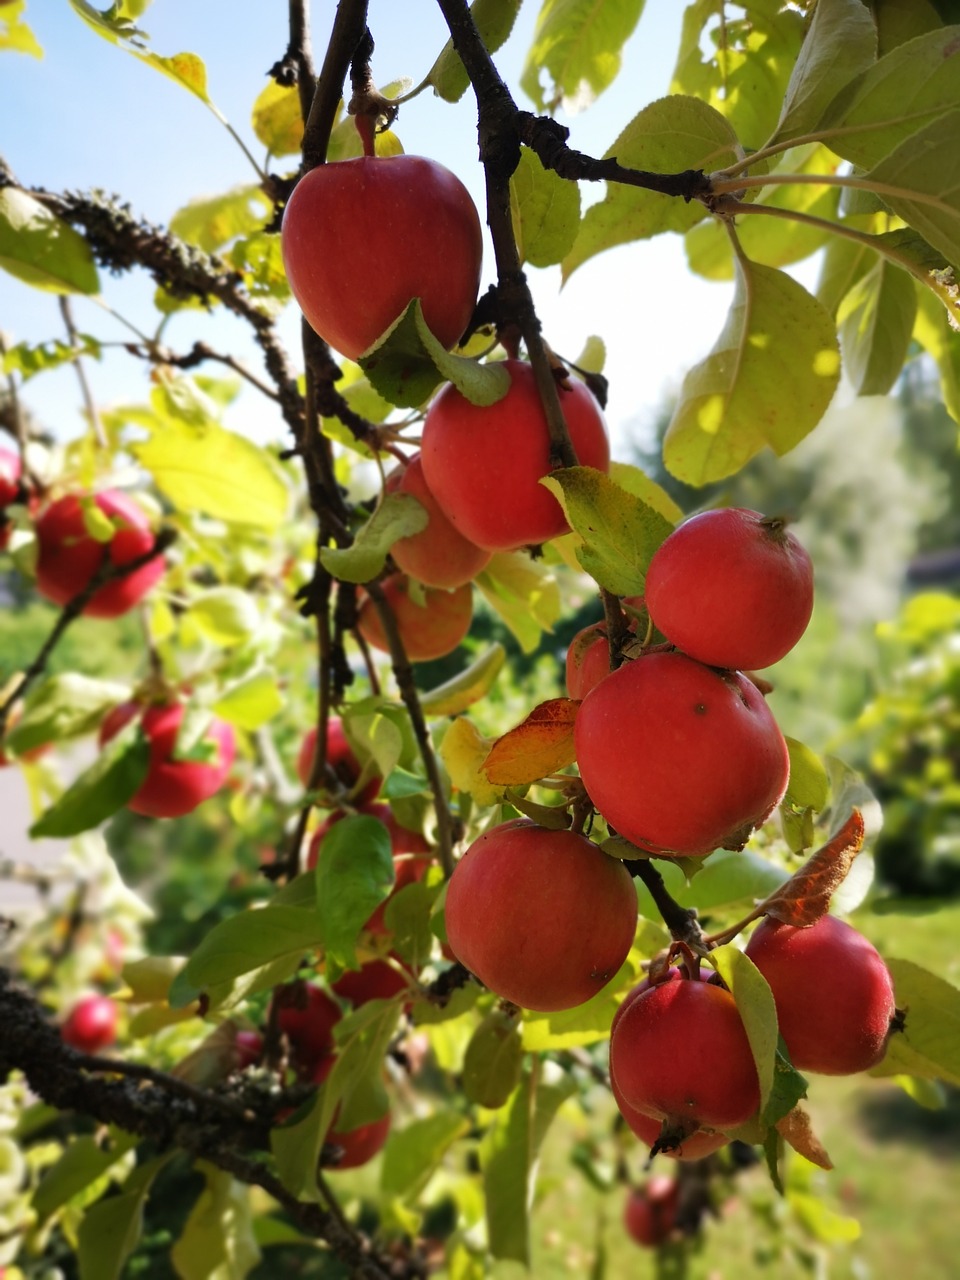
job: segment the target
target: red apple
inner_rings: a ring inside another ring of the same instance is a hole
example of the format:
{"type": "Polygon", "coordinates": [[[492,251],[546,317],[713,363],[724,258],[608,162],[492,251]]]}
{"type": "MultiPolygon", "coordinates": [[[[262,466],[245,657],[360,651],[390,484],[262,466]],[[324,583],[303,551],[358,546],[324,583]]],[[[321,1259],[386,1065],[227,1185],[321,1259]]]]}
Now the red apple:
{"type": "Polygon", "coordinates": [[[413,976],[406,977],[385,960],[379,959],[365,962],[358,971],[346,971],[331,987],[335,994],[357,1008],[374,999],[391,999],[400,992],[410,988],[413,976]]]}
{"type": "MultiPolygon", "coordinates": [[[[327,723],[327,746],[326,755],[327,763],[347,791],[351,793],[361,775],[362,767],[346,737],[341,719],[336,716],[329,716],[327,723]]],[[[304,787],[308,787],[313,767],[318,732],[314,725],[306,734],[301,745],[296,765],[298,777],[304,787]]],[[[364,785],[356,800],[359,805],[373,799],[379,790],[382,780],[378,775],[374,775],[364,785]]]]}
{"type": "Polygon", "coordinates": [[[742,670],[764,668],[781,659],[798,642],[808,623],[813,609],[813,570],[810,557],[781,519],[766,517],[752,509],[726,508],[699,513],[678,526],[655,552],[646,575],[645,595],[651,618],[664,636],[686,654],[708,665],[742,670]]]}
{"type": "Polygon", "coordinates": [[[334,1127],[327,1133],[326,1142],[341,1149],[335,1163],[323,1166],[331,1171],[338,1171],[359,1167],[369,1162],[384,1146],[389,1135],[391,1120],[390,1113],[379,1119],[343,1132],[334,1127]]]}
{"type": "Polygon", "coordinates": [[[7,449],[0,447],[0,550],[6,549],[12,529],[6,515],[6,507],[23,499],[21,480],[21,463],[19,455],[7,449]]]}
{"type": "Polygon", "coordinates": [[[615,830],[639,847],[664,856],[701,856],[719,847],[742,848],[754,828],[766,820],[784,795],[789,775],[788,749],[770,710],[757,688],[740,673],[717,671],[678,653],[650,653],[625,664],[602,680],[582,700],[575,726],[575,743],[582,780],[594,805],[615,830]]]}
{"type": "Polygon", "coordinates": [[[421,457],[417,455],[401,470],[393,472],[386,482],[386,492],[411,495],[426,509],[429,520],[426,528],[419,533],[399,539],[390,550],[393,560],[401,571],[429,586],[450,589],[462,586],[477,576],[491,559],[491,553],[478,547],[463,536],[445,515],[428,487],[424,476],[421,457]]]}
{"type": "Polygon", "coordinates": [[[341,354],[355,360],[374,345],[414,298],[420,298],[427,326],[445,348],[454,347],[468,326],[477,297],[482,257],[482,232],[476,208],[466,188],[453,173],[429,159],[408,155],[383,157],[365,156],[315,167],[300,179],[285,207],[281,232],[281,246],[286,273],[294,296],[313,329],[341,354]]]}
{"type": "Polygon", "coordinates": [[[654,1175],[642,1186],[630,1188],[624,1208],[624,1225],[629,1235],[638,1243],[646,1247],[656,1247],[668,1239],[676,1226],[680,1197],[680,1183],[676,1178],[663,1175],[654,1175]]]}
{"type": "Polygon", "coordinates": [[[289,1041],[292,1057],[299,1073],[313,1080],[319,1071],[323,1079],[332,1064],[334,1045],[333,1028],[342,1016],[340,1005],[319,985],[298,981],[279,988],[274,997],[278,1004],[277,1025],[289,1041]]]}
{"type": "Polygon", "coordinates": [[[227,777],[235,755],[235,736],[232,726],[216,717],[211,718],[200,747],[211,751],[209,759],[180,759],[176,757],[179,731],[185,714],[185,706],[181,703],[146,705],[131,701],[119,705],[111,710],[102,722],[99,737],[102,746],[136,716],[140,716],[142,731],[148,740],[150,753],[148,771],[144,781],[127,805],[132,811],[147,816],[161,818],[179,817],[189,813],[220,789],[227,777]]]}
{"type": "Polygon", "coordinates": [[[659,982],[629,1001],[619,1018],[610,1043],[610,1076],[626,1106],[666,1125],[681,1143],[701,1129],[730,1129],[746,1122],[758,1109],[760,1096],[757,1072],[747,1035],[732,995],[727,990],[708,981],[681,980],[659,982]]]}
{"type": "Polygon", "coordinates": [[[896,1006],[890,973],[874,946],[852,926],[828,914],[812,925],[800,928],[765,917],[752,933],[745,951],[771,987],[777,1008],[780,1031],[794,1066],[799,1070],[839,1076],[868,1070],[883,1059],[896,1006]]]}
{"type": "Polygon", "coordinates": [[[241,1029],[235,1033],[234,1044],[236,1055],[236,1070],[242,1070],[259,1063],[262,1056],[264,1044],[263,1037],[258,1031],[241,1029]]]}
{"type": "Polygon", "coordinates": [[[499,825],[477,838],[458,863],[448,886],[445,910],[447,940],[458,960],[499,996],[532,1010],[553,1011],[578,1006],[602,989],[618,970],[628,954],[635,935],[638,912],[635,887],[625,867],[584,836],[565,830],[548,830],[522,818],[499,825]]]}
{"type": "MultiPolygon", "coordinates": [[[[404,575],[398,574],[385,579],[382,586],[386,600],[394,614],[400,638],[410,662],[423,662],[442,657],[454,651],[469,632],[473,612],[472,589],[468,583],[452,591],[424,587],[424,603],[420,605],[411,590],[410,580],[404,575]]],[[[389,652],[389,646],[377,608],[370,597],[366,597],[359,608],[358,629],[369,644],[382,651],[389,652]]]]}
{"type": "MultiPolygon", "coordinates": [[[[511,377],[507,396],[489,406],[472,405],[451,383],[444,386],[431,403],[424,423],[421,454],[426,482],[446,516],[467,540],[495,552],[540,544],[569,530],[558,500],[538,481],[551,472],[551,460],[547,422],[530,364],[508,359],[502,366],[511,377]]],[[[609,444],[601,411],[586,385],[572,376],[559,386],[561,407],[579,463],[604,471],[609,469],[609,444]]]]}
{"type": "Polygon", "coordinates": [[[582,700],[591,689],[610,673],[610,653],[606,628],[603,623],[596,623],[584,628],[575,635],[567,650],[565,664],[567,694],[571,699],[582,700]]]}
{"type": "Polygon", "coordinates": [[[83,997],[75,1004],[61,1026],[61,1037],[65,1043],[83,1053],[96,1054],[116,1041],[118,1017],[116,1003],[107,996],[94,994],[83,997]]]}
{"type": "MultiPolygon", "coordinates": [[[[115,565],[122,565],[141,557],[154,546],[155,540],[145,513],[124,492],[105,490],[86,499],[71,493],[51,503],[39,516],[36,523],[38,550],[36,585],[41,595],[58,605],[66,604],[84,589],[107,558],[115,565]],[[88,532],[84,518],[84,502],[90,500],[112,524],[115,531],[108,542],[100,542],[88,532]]],[[[163,574],[166,566],[163,556],[157,556],[127,576],[107,583],[96,590],[82,611],[87,617],[114,618],[127,612],[150,590],[163,574]]]]}

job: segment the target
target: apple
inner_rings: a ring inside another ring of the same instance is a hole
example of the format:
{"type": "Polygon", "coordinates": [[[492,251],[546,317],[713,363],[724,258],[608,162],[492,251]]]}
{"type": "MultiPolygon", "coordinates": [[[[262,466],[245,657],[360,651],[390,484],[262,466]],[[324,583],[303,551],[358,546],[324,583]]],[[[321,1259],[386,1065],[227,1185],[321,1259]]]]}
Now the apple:
{"type": "Polygon", "coordinates": [[[359,1167],[369,1162],[385,1145],[390,1132],[391,1118],[389,1113],[375,1121],[355,1127],[345,1132],[332,1127],[326,1137],[326,1143],[340,1149],[339,1154],[328,1164],[324,1159],[324,1168],[334,1172],[359,1167]]]}
{"type": "MultiPolygon", "coordinates": [[[[37,552],[36,583],[39,593],[56,605],[65,605],[85,588],[107,558],[113,565],[123,565],[149,552],[156,542],[145,513],[125,493],[108,489],[87,497],[69,493],[48,505],[36,519],[37,552]],[[87,530],[84,507],[93,504],[113,527],[114,533],[108,541],[100,541],[87,530]]],[[[164,573],[166,565],[163,557],[158,555],[125,577],[106,583],[95,591],[82,610],[84,615],[97,618],[115,618],[129,611],[155,584],[164,573]]]]}
{"type": "Polygon", "coordinates": [[[596,623],[582,629],[575,635],[567,650],[565,662],[566,685],[568,697],[581,701],[591,689],[610,673],[610,652],[605,623],[596,623]]]}
{"type": "Polygon", "coordinates": [[[373,999],[391,999],[400,992],[408,989],[415,980],[412,975],[406,977],[385,960],[377,959],[364,963],[358,971],[347,971],[330,987],[334,993],[357,1008],[373,999]]]}
{"type": "Polygon", "coordinates": [[[835,1076],[869,1070],[883,1059],[895,1011],[894,987],[888,969],[872,944],[852,926],[828,914],[811,926],[796,927],[766,916],[752,933],[745,951],[769,984],[776,1004],[780,1031],[795,1068],[835,1076]]]}
{"type": "MultiPolygon", "coordinates": [[[[491,551],[506,551],[542,543],[569,531],[560,503],[539,481],[551,472],[549,430],[531,365],[512,358],[501,363],[511,381],[504,398],[488,406],[473,405],[453,384],[446,384],[431,402],[424,423],[420,455],[427,484],[446,516],[467,540],[491,551]]],[[[604,471],[609,470],[609,444],[602,412],[585,384],[571,376],[559,384],[560,404],[579,463],[604,471]]]]}
{"type": "Polygon", "coordinates": [[[203,738],[195,750],[209,754],[208,759],[177,758],[178,739],[186,708],[181,702],[148,705],[129,700],[113,708],[102,721],[99,734],[100,745],[105,744],[135,717],[140,717],[142,731],[149,743],[149,764],[146,778],[126,806],[135,813],[156,818],[179,817],[191,812],[221,788],[229,772],[235,755],[235,735],[232,726],[217,717],[211,717],[203,738]]]}
{"type": "Polygon", "coordinates": [[[236,1057],[236,1070],[243,1070],[260,1062],[262,1056],[264,1044],[262,1034],[253,1030],[241,1029],[236,1031],[234,1039],[234,1046],[236,1057]]]}
{"type": "Polygon", "coordinates": [[[645,1247],[656,1247],[668,1239],[676,1226],[680,1199],[680,1184],[676,1177],[656,1175],[649,1178],[643,1186],[630,1188],[624,1207],[624,1225],[631,1238],[645,1247]]]}
{"type": "Polygon", "coordinates": [[[278,1005],[277,1026],[289,1042],[292,1058],[299,1074],[314,1080],[318,1073],[324,1078],[332,1065],[334,1046],[333,1028],[342,1016],[341,1007],[321,986],[301,981],[295,981],[277,989],[274,998],[278,1005]]]}
{"type": "Polygon", "coordinates": [[[627,869],[584,836],[568,830],[550,830],[522,818],[498,825],[476,839],[456,866],[447,888],[445,911],[447,942],[458,960],[497,995],[534,1011],[556,1011],[578,1006],[602,989],[620,968],[634,941],[638,912],[636,891],[627,869]]]}
{"type": "Polygon", "coordinates": [[[684,1143],[700,1130],[730,1129],[744,1123],[758,1110],[760,1095],[757,1073],[748,1038],[731,992],[711,982],[683,979],[656,983],[632,999],[622,1011],[610,1040],[610,1074],[617,1091],[627,1106],[664,1126],[664,1133],[674,1135],[676,1143],[684,1143]]]}
{"type": "MultiPolygon", "coordinates": [[[[327,723],[327,744],[326,757],[327,763],[348,793],[352,793],[362,773],[362,767],[346,737],[341,719],[336,716],[329,716],[327,723]]],[[[296,765],[298,777],[304,787],[308,787],[313,769],[317,738],[317,729],[314,725],[306,734],[301,744],[296,765]]],[[[373,799],[379,791],[382,779],[376,774],[369,778],[355,799],[359,805],[373,799]]]]}
{"type": "Polygon", "coordinates": [[[476,302],[482,259],[482,232],[477,210],[467,189],[452,172],[430,159],[408,155],[381,157],[369,155],[315,167],[300,179],[286,205],[281,226],[281,251],[290,287],[310,326],[340,354],[355,360],[371,348],[416,297],[420,299],[426,324],[444,348],[452,349],[467,328],[476,302]]]}
{"type": "Polygon", "coordinates": [[[21,463],[19,455],[0,446],[0,550],[5,549],[8,543],[12,527],[6,515],[6,508],[12,504],[22,501],[24,496],[21,480],[21,463]]]}
{"type": "Polygon", "coordinates": [[[391,555],[399,570],[429,586],[448,589],[460,587],[477,576],[489,562],[492,553],[478,547],[463,536],[445,515],[428,487],[424,475],[421,457],[417,455],[402,469],[394,472],[386,479],[385,492],[411,495],[424,507],[429,519],[428,525],[419,533],[398,539],[391,548],[391,555]]]}
{"type": "Polygon", "coordinates": [[[73,1007],[61,1025],[61,1037],[65,1043],[83,1053],[96,1054],[116,1041],[118,1016],[116,1003],[105,995],[91,994],[80,999],[73,1007]]]}
{"type": "Polygon", "coordinates": [[[708,665],[734,669],[762,669],[775,663],[794,647],[810,621],[813,605],[813,568],[809,555],[782,520],[749,509],[729,508],[701,512],[680,524],[654,553],[646,576],[645,595],[651,617],[662,634],[686,654],[708,665]]]}
{"type": "MultiPolygon", "coordinates": [[[[385,579],[382,584],[384,595],[395,617],[399,635],[408,659],[412,662],[426,662],[446,655],[454,651],[469,632],[473,612],[472,589],[468,583],[452,591],[424,587],[424,602],[420,604],[406,575],[396,574],[385,579]]],[[[384,652],[389,652],[389,646],[378,611],[372,599],[367,595],[360,606],[357,623],[359,631],[370,645],[384,652]]]]}
{"type": "Polygon", "coordinates": [[[613,828],[638,847],[663,856],[701,856],[719,847],[742,848],[752,831],[766,820],[784,795],[789,775],[789,757],[785,741],[760,691],[740,673],[714,670],[680,653],[658,651],[626,663],[599,682],[583,699],[575,724],[575,746],[582,780],[594,805],[613,828]]]}

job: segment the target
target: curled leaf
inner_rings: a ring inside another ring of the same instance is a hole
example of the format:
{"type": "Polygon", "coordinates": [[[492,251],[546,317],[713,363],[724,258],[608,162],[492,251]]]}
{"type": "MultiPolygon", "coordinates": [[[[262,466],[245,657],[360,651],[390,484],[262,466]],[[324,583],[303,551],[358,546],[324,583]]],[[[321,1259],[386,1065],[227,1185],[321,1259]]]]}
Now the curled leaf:
{"type": "Polygon", "coordinates": [[[834,1166],[827,1152],[813,1131],[809,1114],[797,1105],[785,1116],[776,1123],[776,1129],[790,1146],[812,1163],[825,1170],[832,1170],[834,1166]]]}
{"type": "Polygon", "coordinates": [[[795,874],[761,904],[761,912],[787,924],[803,927],[815,924],[828,910],[832,896],[846,877],[864,841],[864,819],[859,809],[854,809],[844,825],[828,843],[816,851],[795,874]]]}
{"type": "Polygon", "coordinates": [[[578,706],[577,702],[568,698],[559,698],[546,701],[533,709],[523,722],[495,741],[481,771],[491,783],[510,786],[532,782],[572,763],[575,759],[573,732],[578,706]]]}

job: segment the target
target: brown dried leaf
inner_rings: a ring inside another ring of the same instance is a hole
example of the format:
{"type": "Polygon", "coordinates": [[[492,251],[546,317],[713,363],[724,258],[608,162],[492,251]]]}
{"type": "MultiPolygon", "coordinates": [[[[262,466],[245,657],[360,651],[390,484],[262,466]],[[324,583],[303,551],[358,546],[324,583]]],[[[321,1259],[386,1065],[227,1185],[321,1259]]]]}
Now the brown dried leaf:
{"type": "Polygon", "coordinates": [[[512,786],[530,783],[572,763],[575,759],[574,740],[574,725],[579,703],[569,698],[557,698],[545,702],[534,708],[523,722],[495,741],[481,770],[491,784],[512,786]]]}
{"type": "Polygon", "coordinates": [[[834,1166],[824,1147],[813,1132],[809,1115],[801,1107],[796,1106],[776,1123],[776,1129],[790,1146],[812,1163],[825,1170],[832,1170],[834,1166]]]}
{"type": "Polygon", "coordinates": [[[864,836],[864,821],[860,810],[854,809],[844,825],[828,843],[816,851],[798,871],[763,902],[757,911],[790,925],[803,928],[814,924],[828,911],[832,895],[846,877],[856,856],[862,847],[864,836]]]}

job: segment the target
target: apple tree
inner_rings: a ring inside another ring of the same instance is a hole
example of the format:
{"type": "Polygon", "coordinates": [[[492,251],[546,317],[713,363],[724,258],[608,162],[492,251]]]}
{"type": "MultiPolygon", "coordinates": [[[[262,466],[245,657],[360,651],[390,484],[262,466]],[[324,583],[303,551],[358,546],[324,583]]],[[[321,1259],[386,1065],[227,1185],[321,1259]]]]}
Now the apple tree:
{"type": "MultiPolygon", "coordinates": [[[[869,893],[880,806],[851,766],[781,731],[776,663],[803,652],[817,570],[785,513],[694,501],[689,512],[609,442],[602,310],[582,354],[559,356],[530,284],[539,269],[588,274],[600,254],[656,236],[682,236],[692,271],[729,284],[729,315],[710,352],[686,372],[663,440],[663,467],[693,492],[733,478],[761,454],[779,459],[815,431],[837,394],[888,397],[908,360],[934,363],[945,408],[960,422],[960,33],[949,0],[697,0],[686,7],[669,95],[638,107],[602,155],[587,154],[558,114],[611,88],[627,41],[644,38],[643,0],[542,1],[516,86],[498,70],[520,0],[436,0],[448,37],[400,82],[367,0],[316,8],[290,0],[287,13],[245,14],[246,36],[275,60],[265,83],[250,84],[250,122],[223,134],[255,172],[243,186],[190,201],[164,227],[141,220],[121,198],[0,163],[0,267],[51,300],[48,340],[17,340],[15,312],[4,313],[0,538],[10,590],[39,608],[47,628],[0,692],[2,766],[22,772],[32,806],[31,839],[60,842],[56,868],[6,859],[3,873],[36,889],[33,907],[4,909],[0,1005],[0,1272],[9,1277],[250,1276],[476,1277],[546,1271],[535,1229],[540,1155],[558,1126],[572,1135],[563,1170],[618,1201],[611,1220],[557,1224],[590,1248],[589,1274],[603,1277],[613,1235],[656,1250],[658,1274],[683,1274],[710,1250],[711,1217],[755,1164],[781,1199],[780,1259],[808,1265],[851,1231],[811,1193],[811,1171],[833,1167],[808,1108],[822,1076],[890,1076],[926,1105],[960,1081],[959,994],[942,974],[879,948],[847,917],[869,893]],[[450,104],[473,101],[477,132],[461,142],[458,171],[404,148],[404,105],[430,99],[438,128],[450,104]],[[143,372],[140,398],[98,405],[85,373],[110,345],[97,303],[123,318],[123,357],[143,372]],[[51,436],[31,411],[32,388],[73,365],[85,400],[76,429],[51,436]],[[239,385],[259,396],[270,441],[261,445],[233,423],[239,385]],[[94,665],[97,627],[128,637],[129,662],[94,665]],[[149,305],[131,319],[115,296],[125,276],[153,282],[149,305]],[[579,609],[584,623],[563,654],[549,640],[579,609]],[[821,275],[811,291],[789,269],[817,253],[821,275]],[[507,654],[538,654],[534,676],[518,677],[507,654]]],[[[147,0],[70,1],[60,18],[169,79],[217,115],[202,58],[152,44],[147,0]]],[[[956,686],[942,681],[940,736],[913,804],[956,785],[956,686]]],[[[3,58],[41,53],[25,0],[0,8],[3,58]]],[[[956,607],[927,603],[925,644],[948,647],[956,607]]],[[[896,722],[929,744],[920,694],[896,722]]]]}

